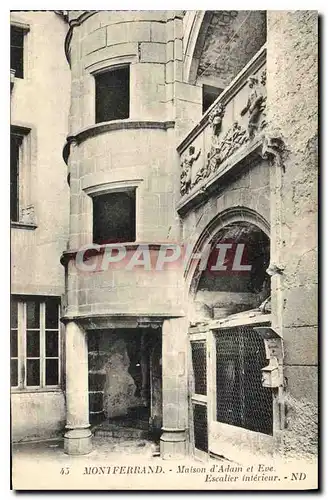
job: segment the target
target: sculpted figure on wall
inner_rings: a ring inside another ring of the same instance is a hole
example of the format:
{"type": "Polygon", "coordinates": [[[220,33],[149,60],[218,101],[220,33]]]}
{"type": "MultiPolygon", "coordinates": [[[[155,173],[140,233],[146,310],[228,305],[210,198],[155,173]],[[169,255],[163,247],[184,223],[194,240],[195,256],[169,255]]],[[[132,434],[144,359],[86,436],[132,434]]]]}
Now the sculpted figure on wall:
{"type": "Polygon", "coordinates": [[[241,112],[241,116],[244,116],[248,111],[248,133],[249,139],[253,139],[255,132],[258,128],[260,115],[264,109],[265,105],[265,97],[263,91],[263,85],[260,84],[257,77],[253,75],[248,78],[248,85],[250,90],[247,101],[246,105],[241,112]]]}
{"type": "Polygon", "coordinates": [[[195,147],[190,145],[189,149],[188,154],[181,163],[182,168],[180,180],[180,192],[182,196],[188,193],[191,187],[191,176],[192,166],[195,161],[199,158],[201,152],[200,148],[196,154],[195,151],[195,147]]]}
{"type": "Polygon", "coordinates": [[[224,115],[225,109],[222,103],[218,103],[211,112],[209,116],[209,122],[212,128],[213,134],[213,140],[218,136],[221,130],[222,120],[222,119],[224,115]]]}

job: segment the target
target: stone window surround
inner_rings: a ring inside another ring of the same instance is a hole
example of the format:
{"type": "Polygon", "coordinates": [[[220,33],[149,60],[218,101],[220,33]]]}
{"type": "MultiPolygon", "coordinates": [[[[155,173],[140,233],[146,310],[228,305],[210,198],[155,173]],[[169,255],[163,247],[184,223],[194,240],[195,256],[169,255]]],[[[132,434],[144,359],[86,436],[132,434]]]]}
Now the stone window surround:
{"type": "Polygon", "coordinates": [[[29,76],[29,61],[28,56],[30,47],[29,46],[29,37],[25,35],[29,34],[30,29],[30,25],[26,23],[12,17],[10,21],[10,26],[14,27],[19,28],[23,31],[24,37],[23,58],[24,78],[19,80],[25,81],[28,80],[29,76]]]}
{"type": "MultiPolygon", "coordinates": [[[[134,243],[138,241],[139,237],[138,232],[138,221],[140,213],[141,196],[140,195],[139,188],[144,179],[132,179],[130,180],[124,180],[107,182],[100,184],[87,187],[83,189],[84,193],[88,195],[90,202],[89,206],[91,212],[93,211],[92,206],[92,198],[101,195],[122,192],[130,191],[135,190],[135,200],[136,204],[135,211],[135,221],[136,225],[135,232],[136,235],[135,242],[129,242],[134,243]]],[[[93,234],[92,226],[89,229],[89,234],[93,234]]],[[[91,224],[93,222],[93,216],[89,218],[91,224]]]]}
{"type": "Polygon", "coordinates": [[[105,72],[123,68],[128,66],[130,67],[129,96],[129,116],[128,121],[133,115],[133,87],[132,83],[134,79],[133,76],[133,65],[132,63],[137,61],[137,55],[127,55],[99,61],[85,68],[85,82],[86,92],[89,97],[89,104],[90,108],[89,111],[90,121],[92,124],[96,124],[96,87],[95,76],[105,72]]]}
{"type": "Polygon", "coordinates": [[[19,221],[11,221],[11,228],[27,229],[32,230],[37,228],[35,219],[34,206],[32,192],[32,173],[35,167],[37,149],[36,132],[35,127],[29,124],[15,122],[17,123],[11,124],[11,133],[19,135],[23,137],[21,146],[20,147],[19,170],[19,221]],[[22,212],[23,211],[29,208],[32,214],[28,219],[24,220],[22,212]]]}

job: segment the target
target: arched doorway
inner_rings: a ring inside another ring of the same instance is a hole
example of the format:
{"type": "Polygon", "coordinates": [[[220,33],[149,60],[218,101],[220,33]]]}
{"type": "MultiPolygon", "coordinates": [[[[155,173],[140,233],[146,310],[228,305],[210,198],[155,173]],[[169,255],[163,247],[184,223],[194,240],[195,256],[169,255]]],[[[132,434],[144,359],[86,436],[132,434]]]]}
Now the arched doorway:
{"type": "Polygon", "coordinates": [[[270,325],[270,279],[266,272],[270,259],[270,242],[268,234],[253,220],[238,219],[234,218],[227,220],[217,230],[213,229],[210,236],[207,228],[207,237],[203,238],[202,247],[203,253],[209,245],[207,264],[201,268],[200,261],[193,269],[193,276],[190,282],[190,304],[191,326],[189,330],[191,367],[191,420],[194,449],[196,455],[207,453],[235,460],[239,453],[261,452],[266,453],[272,449],[274,424],[273,412],[274,408],[274,393],[271,388],[263,387],[262,380],[262,369],[268,364],[264,343],[254,327],[270,325]]]}
{"type": "Polygon", "coordinates": [[[207,262],[206,268],[201,270],[199,265],[193,277],[191,287],[191,293],[196,321],[218,319],[258,307],[270,296],[270,279],[265,270],[269,267],[270,253],[270,239],[256,224],[246,221],[241,221],[228,224],[218,231],[209,244],[211,249],[207,262]]]}

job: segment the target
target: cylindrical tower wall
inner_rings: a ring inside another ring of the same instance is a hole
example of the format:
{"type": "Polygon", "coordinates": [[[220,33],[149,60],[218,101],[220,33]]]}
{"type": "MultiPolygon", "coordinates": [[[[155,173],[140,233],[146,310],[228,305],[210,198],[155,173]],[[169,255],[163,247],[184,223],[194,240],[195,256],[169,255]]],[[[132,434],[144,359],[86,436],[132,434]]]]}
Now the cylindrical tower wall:
{"type": "MultiPolygon", "coordinates": [[[[68,145],[66,149],[69,168],[71,199],[69,251],[66,259],[74,259],[76,250],[95,241],[94,232],[95,217],[94,200],[101,195],[131,191],[135,191],[135,238],[125,243],[137,244],[141,242],[155,244],[179,241],[179,220],[175,208],[179,198],[179,181],[180,167],[176,150],[174,87],[175,80],[182,77],[182,13],[169,11],[102,11],[100,12],[70,13],[70,28],[66,43],[66,52],[70,62],[72,82],[68,145]],[[128,67],[129,113],[122,119],[100,120],[96,104],[97,78],[108,71],[114,71],[128,67]]],[[[148,301],[150,286],[155,284],[152,270],[140,277],[131,275],[139,272],[137,267],[128,274],[125,270],[115,272],[115,288],[98,285],[107,278],[101,271],[96,277],[73,271],[68,271],[68,310],[75,314],[84,313],[111,312],[111,308],[105,304],[121,304],[120,310],[148,313],[171,314],[179,293],[172,293],[172,284],[177,291],[180,281],[179,270],[175,279],[156,276],[161,290],[160,297],[148,301]],[[136,286],[128,287],[129,282],[136,286]]]]}

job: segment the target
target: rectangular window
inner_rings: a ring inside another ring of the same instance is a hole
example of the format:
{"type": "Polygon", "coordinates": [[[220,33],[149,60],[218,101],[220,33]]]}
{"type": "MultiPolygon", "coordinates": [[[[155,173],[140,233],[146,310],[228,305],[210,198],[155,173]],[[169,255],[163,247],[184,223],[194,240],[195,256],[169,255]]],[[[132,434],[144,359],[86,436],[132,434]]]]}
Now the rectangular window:
{"type": "Polygon", "coordinates": [[[11,69],[15,69],[15,77],[22,79],[24,78],[24,36],[26,31],[22,28],[15,26],[11,26],[11,63],[10,61],[11,69]]]}
{"type": "Polygon", "coordinates": [[[93,242],[99,244],[126,242],[134,242],[136,238],[136,195],[135,188],[131,190],[100,195],[93,198],[93,242]]]}
{"type": "Polygon", "coordinates": [[[207,109],[211,106],[221,93],[222,93],[223,89],[209,85],[203,84],[203,101],[202,99],[203,106],[203,110],[202,108],[203,113],[205,113],[207,109]]]}
{"type": "Polygon", "coordinates": [[[17,388],[37,388],[58,387],[60,382],[60,329],[59,325],[60,303],[59,299],[55,297],[13,297],[11,309],[11,386],[17,388]]]}
{"type": "Polygon", "coordinates": [[[96,123],[114,120],[125,119],[129,118],[130,96],[130,73],[129,66],[121,68],[109,70],[95,75],[95,86],[96,108],[96,123]]]}
{"type": "Polygon", "coordinates": [[[11,133],[11,160],[10,165],[11,169],[10,176],[10,205],[11,221],[19,221],[19,157],[20,149],[22,142],[22,138],[18,135],[11,133]]]}
{"type": "Polygon", "coordinates": [[[18,305],[17,301],[13,298],[11,305],[11,334],[10,341],[11,363],[11,387],[18,387],[18,305]]]}
{"type": "Polygon", "coordinates": [[[10,211],[11,221],[16,222],[21,221],[22,210],[28,206],[28,201],[27,196],[30,172],[30,143],[29,139],[30,129],[16,126],[11,126],[10,159],[10,211]]]}
{"type": "Polygon", "coordinates": [[[270,388],[263,388],[261,378],[261,370],[267,363],[264,344],[262,338],[256,333],[252,327],[243,326],[219,330],[216,336],[216,379],[217,399],[216,403],[217,411],[217,421],[253,431],[273,435],[273,420],[272,393],[270,388]]]}

